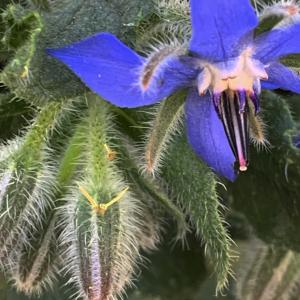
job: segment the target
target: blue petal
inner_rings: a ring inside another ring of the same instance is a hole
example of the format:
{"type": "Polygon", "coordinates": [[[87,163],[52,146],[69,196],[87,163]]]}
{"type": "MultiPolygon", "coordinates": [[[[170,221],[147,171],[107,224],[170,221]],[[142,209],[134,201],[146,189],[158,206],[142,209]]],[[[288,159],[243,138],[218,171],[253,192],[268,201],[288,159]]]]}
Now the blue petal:
{"type": "Polygon", "coordinates": [[[281,64],[276,62],[274,62],[269,65],[266,69],[266,71],[269,77],[268,81],[262,81],[262,88],[267,89],[275,89],[279,88],[284,90],[288,90],[300,94],[300,76],[298,76],[295,72],[281,64]]]}
{"type": "Polygon", "coordinates": [[[300,134],[297,135],[299,136],[296,136],[293,140],[294,143],[296,147],[300,148],[300,134]]]}
{"type": "Polygon", "coordinates": [[[255,41],[255,57],[265,63],[276,60],[281,57],[290,54],[300,53],[300,38],[299,40],[300,32],[300,22],[289,26],[280,28],[274,29],[257,37],[255,41]]]}
{"type": "Polygon", "coordinates": [[[271,90],[279,89],[280,88],[278,84],[272,83],[268,81],[262,81],[261,83],[261,87],[262,89],[271,90]]]}
{"type": "Polygon", "coordinates": [[[162,62],[160,67],[155,68],[154,79],[150,87],[147,91],[143,91],[140,84],[140,75],[146,60],[137,54],[125,45],[113,35],[108,33],[100,33],[78,42],[59,49],[47,49],[47,52],[64,63],[92,90],[108,101],[121,107],[137,107],[152,104],[168,96],[176,90],[191,83],[192,78],[196,76],[196,71],[176,57],[171,57],[167,58],[162,62]]]}
{"type": "Polygon", "coordinates": [[[193,31],[190,46],[190,50],[205,58],[215,61],[220,61],[237,56],[243,49],[243,44],[245,40],[241,39],[248,34],[257,26],[258,22],[257,17],[249,1],[250,0],[190,0],[192,24],[193,31]]]}
{"type": "Polygon", "coordinates": [[[200,97],[195,88],[189,93],[185,107],[186,114],[187,130],[188,139],[194,150],[214,171],[232,181],[236,179],[236,173],[234,169],[234,165],[236,160],[228,142],[222,123],[217,114],[211,97],[207,95],[203,97],[200,97]]]}

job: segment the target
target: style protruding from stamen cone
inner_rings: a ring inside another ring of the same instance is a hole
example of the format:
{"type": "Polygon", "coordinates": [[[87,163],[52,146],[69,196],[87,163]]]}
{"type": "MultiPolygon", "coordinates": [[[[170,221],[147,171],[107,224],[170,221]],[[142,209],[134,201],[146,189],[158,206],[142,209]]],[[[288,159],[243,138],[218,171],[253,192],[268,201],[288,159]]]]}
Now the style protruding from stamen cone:
{"type": "Polygon", "coordinates": [[[247,171],[248,167],[246,166],[240,166],[239,169],[242,173],[243,172],[247,171]]]}
{"type": "Polygon", "coordinates": [[[86,198],[91,205],[93,209],[94,210],[102,216],[104,216],[106,212],[109,207],[122,199],[127,191],[129,190],[129,187],[127,187],[122,191],[115,196],[117,197],[115,197],[107,203],[102,203],[98,204],[96,200],[90,195],[84,187],[80,186],[79,187],[80,192],[86,197],[86,198]]]}

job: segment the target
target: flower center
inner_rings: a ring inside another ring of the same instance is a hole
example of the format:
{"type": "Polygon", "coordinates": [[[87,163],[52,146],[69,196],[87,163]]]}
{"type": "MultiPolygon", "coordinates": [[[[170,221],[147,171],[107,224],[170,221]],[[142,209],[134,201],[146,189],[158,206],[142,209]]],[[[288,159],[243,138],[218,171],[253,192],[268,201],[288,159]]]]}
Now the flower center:
{"type": "Polygon", "coordinates": [[[253,106],[256,114],[259,109],[260,79],[266,80],[268,76],[262,63],[256,60],[251,57],[251,49],[246,49],[239,57],[225,62],[214,64],[203,64],[203,70],[198,77],[198,90],[200,95],[204,95],[208,90],[212,95],[216,110],[223,124],[225,132],[232,150],[236,158],[236,162],[240,171],[246,171],[248,166],[249,146],[249,123],[248,119],[250,111],[250,106],[253,106]]]}
{"type": "Polygon", "coordinates": [[[252,49],[245,49],[239,57],[223,62],[214,64],[206,63],[202,63],[203,70],[198,77],[198,85],[199,95],[204,95],[208,89],[214,94],[218,94],[229,89],[235,91],[243,90],[253,94],[255,88],[261,89],[259,85],[261,79],[266,80],[268,76],[265,70],[265,66],[259,61],[251,57],[252,49]]]}

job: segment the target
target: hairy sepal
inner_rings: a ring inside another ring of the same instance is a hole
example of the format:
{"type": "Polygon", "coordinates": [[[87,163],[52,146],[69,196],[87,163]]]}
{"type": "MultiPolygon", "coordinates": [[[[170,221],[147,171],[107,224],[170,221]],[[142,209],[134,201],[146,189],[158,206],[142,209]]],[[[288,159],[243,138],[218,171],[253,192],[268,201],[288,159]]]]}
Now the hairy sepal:
{"type": "MultiPolygon", "coordinates": [[[[22,237],[14,254],[11,274],[11,278],[17,290],[29,295],[40,295],[43,291],[52,287],[59,273],[62,262],[60,255],[60,249],[58,241],[59,223],[58,210],[64,203],[61,199],[66,191],[67,187],[73,184],[72,180],[81,168],[80,161],[84,137],[83,128],[82,124],[73,124],[75,128],[72,136],[66,140],[66,136],[61,133],[68,144],[56,155],[62,156],[57,163],[52,155],[48,159],[53,165],[51,178],[47,172],[46,182],[41,181],[38,186],[40,192],[39,199],[47,199],[50,205],[39,207],[33,207],[27,211],[28,218],[26,220],[30,220],[29,224],[24,223],[24,228],[22,232],[22,237]]],[[[64,126],[65,122],[60,126],[64,126]]]]}
{"type": "Polygon", "coordinates": [[[234,254],[232,250],[233,242],[228,234],[222,214],[222,206],[217,191],[218,182],[213,173],[208,167],[197,158],[182,135],[178,135],[169,150],[165,165],[164,165],[162,177],[166,182],[169,189],[176,198],[179,204],[187,214],[198,235],[202,240],[205,246],[205,253],[215,273],[217,280],[216,292],[220,292],[228,286],[229,279],[232,275],[232,262],[234,258],[234,254]]]}
{"type": "Polygon", "coordinates": [[[148,174],[153,175],[157,173],[163,162],[164,156],[171,141],[174,135],[180,130],[183,113],[183,109],[184,99],[186,94],[185,90],[174,94],[159,105],[157,111],[153,114],[154,116],[153,120],[150,125],[148,130],[149,132],[146,138],[145,152],[144,156],[145,164],[145,170],[148,174]]]}
{"type": "Polygon", "coordinates": [[[299,18],[300,6],[298,1],[291,0],[287,0],[273,1],[267,4],[260,0],[254,0],[255,4],[259,18],[260,22],[258,29],[260,32],[264,31],[269,30],[275,27],[278,28],[292,24],[296,22],[299,22],[299,18]]]}
{"type": "Polygon", "coordinates": [[[190,11],[190,6],[187,0],[165,0],[161,1],[156,1],[156,15],[158,20],[154,23],[152,19],[144,21],[139,29],[139,36],[136,45],[138,50],[145,51],[145,45],[150,45],[157,44],[158,40],[161,45],[155,46],[156,50],[157,50],[168,45],[175,47],[188,48],[188,44],[191,36],[190,11]]]}
{"type": "Polygon", "coordinates": [[[64,112],[70,108],[70,103],[58,103],[52,102],[47,105],[41,110],[33,123],[29,128],[23,137],[6,145],[2,146],[1,160],[0,164],[1,168],[0,219],[0,251],[2,266],[5,269],[12,269],[14,262],[14,252],[20,242],[27,244],[30,242],[25,238],[28,228],[32,229],[43,220],[44,212],[52,205],[51,200],[51,195],[55,188],[53,182],[53,166],[49,161],[49,156],[51,152],[48,147],[48,143],[54,131],[59,128],[61,120],[64,118],[64,112]]]}
{"type": "MultiPolygon", "coordinates": [[[[66,261],[66,269],[71,277],[70,281],[75,283],[78,288],[78,294],[85,299],[110,299],[119,295],[123,292],[126,284],[130,283],[136,264],[140,259],[139,251],[143,242],[138,239],[143,235],[144,222],[139,204],[129,189],[118,202],[110,206],[104,214],[99,213],[77,187],[68,193],[66,198],[67,204],[61,211],[64,230],[61,235],[62,246],[65,250],[63,256],[66,261]]],[[[107,149],[114,148],[110,137],[116,135],[111,126],[111,122],[107,103],[94,96],[88,96],[87,100],[89,104],[89,114],[86,119],[85,142],[83,151],[84,157],[84,173],[78,177],[78,184],[88,192],[98,204],[105,203],[109,201],[128,186],[117,166],[115,160],[108,155],[107,149]]]]}
{"type": "MultiPolygon", "coordinates": [[[[119,146],[122,157],[119,162],[120,166],[124,173],[126,178],[130,183],[133,189],[133,191],[138,197],[141,203],[145,204],[147,213],[145,212],[143,218],[147,219],[151,218],[153,220],[145,223],[149,225],[153,223],[153,228],[159,228],[163,219],[163,213],[166,213],[176,222],[177,228],[176,240],[184,240],[185,236],[189,229],[184,212],[173,201],[169,196],[167,192],[159,182],[159,181],[152,178],[146,174],[142,174],[139,170],[140,162],[135,159],[135,153],[138,154],[138,150],[132,145],[133,143],[128,136],[123,136],[122,141],[122,146],[119,146]],[[156,217],[150,217],[155,213],[156,217]],[[154,207],[156,211],[154,212],[154,207]]],[[[147,240],[149,239],[146,236],[142,237],[147,240]]],[[[151,232],[156,233],[152,229],[151,232]]],[[[152,240],[156,242],[156,238],[152,240]]]]}

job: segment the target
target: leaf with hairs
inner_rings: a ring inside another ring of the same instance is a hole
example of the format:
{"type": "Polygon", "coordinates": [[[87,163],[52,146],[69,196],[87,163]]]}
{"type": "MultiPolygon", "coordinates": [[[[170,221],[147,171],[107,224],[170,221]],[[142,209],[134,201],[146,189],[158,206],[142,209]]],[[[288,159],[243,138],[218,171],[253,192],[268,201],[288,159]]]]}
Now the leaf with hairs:
{"type": "Polygon", "coordinates": [[[38,104],[44,103],[52,99],[58,99],[64,97],[71,98],[84,93],[87,89],[82,83],[70,70],[54,59],[46,55],[45,49],[59,47],[79,40],[98,32],[111,32],[128,43],[129,38],[134,38],[133,25],[137,25],[144,16],[152,11],[153,7],[152,1],[132,0],[114,0],[110,1],[102,0],[83,0],[77,1],[63,0],[53,2],[50,6],[48,11],[38,11],[26,9],[19,5],[10,5],[2,14],[2,19],[5,26],[4,38],[9,45],[11,41],[19,43],[13,45],[16,52],[14,56],[1,74],[0,79],[15,94],[19,97],[38,104]],[[24,28],[28,29],[24,34],[24,28]]]}

